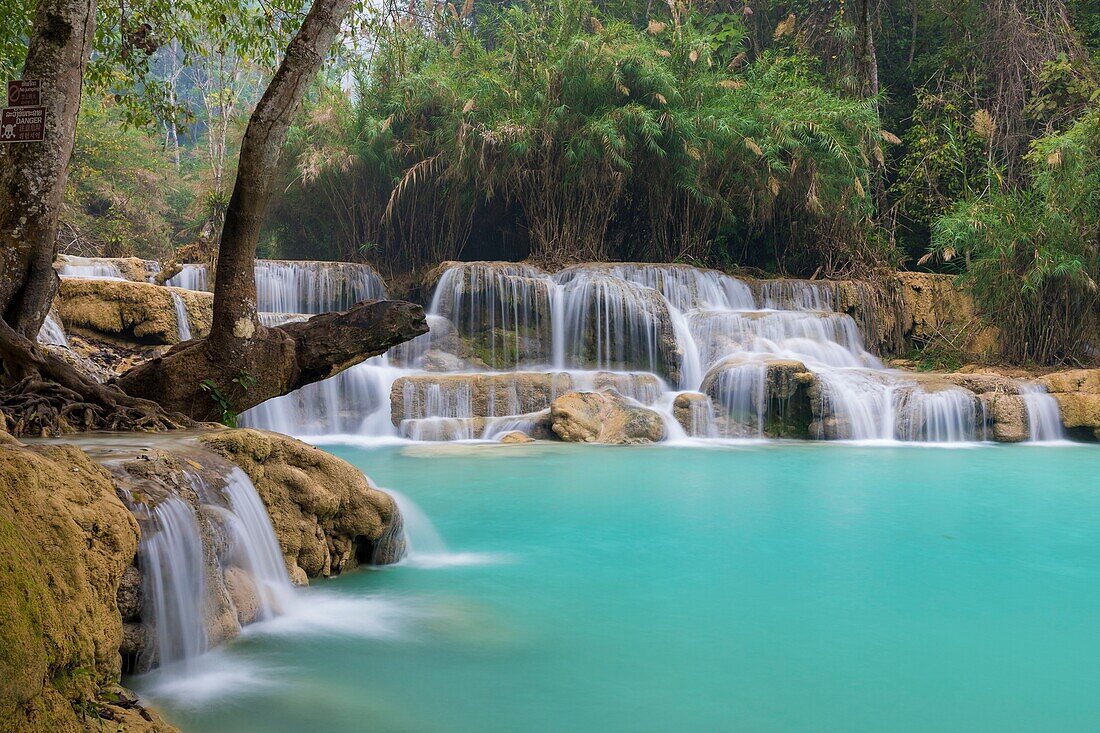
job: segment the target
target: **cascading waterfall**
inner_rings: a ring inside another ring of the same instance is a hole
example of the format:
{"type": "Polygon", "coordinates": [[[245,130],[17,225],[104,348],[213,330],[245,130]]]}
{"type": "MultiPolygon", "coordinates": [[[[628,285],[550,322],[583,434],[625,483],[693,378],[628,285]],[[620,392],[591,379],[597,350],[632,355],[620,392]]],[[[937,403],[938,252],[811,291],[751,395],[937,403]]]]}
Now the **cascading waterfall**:
{"type": "Polygon", "coordinates": [[[103,279],[112,280],[120,280],[124,279],[122,272],[118,265],[110,262],[106,262],[95,258],[85,258],[69,256],[64,259],[64,263],[59,269],[59,275],[64,278],[103,279]]]}
{"type": "Polygon", "coordinates": [[[1019,392],[1026,406],[1029,430],[1029,440],[1033,442],[1049,442],[1065,440],[1065,433],[1061,418],[1058,402],[1050,395],[1042,385],[1022,381],[1019,386],[1019,392]]]}
{"type": "Polygon", "coordinates": [[[231,603],[216,594],[230,572],[243,572],[255,598],[256,620],[268,620],[286,611],[292,603],[292,587],[270,518],[250,479],[240,468],[230,468],[222,481],[212,482],[199,473],[184,472],[194,494],[167,494],[149,508],[140,502],[133,506],[137,515],[146,518],[140,550],[147,610],[142,616],[152,628],[152,644],[146,645],[144,666],[174,667],[202,654],[211,645],[208,625],[218,614],[219,603],[231,603]]]}
{"type": "Polygon", "coordinates": [[[279,545],[270,518],[251,481],[241,469],[235,467],[227,477],[225,493],[233,520],[231,524],[236,538],[237,561],[240,567],[250,573],[258,592],[262,619],[270,618],[286,609],[292,589],[279,545]]]}
{"type": "Polygon", "coordinates": [[[259,260],[256,264],[257,303],[259,311],[281,313],[320,313],[348,309],[357,302],[385,297],[385,289],[378,274],[370,266],[347,263],[303,262],[268,260],[259,260]]]}
{"type": "MultiPolygon", "coordinates": [[[[771,435],[776,420],[797,398],[812,406],[812,415],[797,413],[800,429],[778,433],[818,438],[952,443],[986,439],[986,403],[964,387],[887,368],[866,346],[860,327],[849,313],[841,312],[841,289],[837,283],[801,280],[745,281],[719,272],[680,265],[622,263],[577,265],[549,274],[527,264],[472,262],[454,264],[441,273],[428,310],[429,333],[322,383],[256,407],[241,416],[244,424],[303,435],[343,434],[418,440],[488,439],[513,429],[531,433],[551,398],[567,389],[614,388],[673,419],[671,406],[679,391],[696,395],[681,420],[689,435],[699,438],[762,438],[771,435]],[[644,389],[632,395],[631,386],[593,379],[594,374],[648,374],[644,389]],[[519,390],[540,394],[538,404],[500,392],[500,374],[525,380],[519,390]],[[499,385],[480,397],[469,389],[482,378],[499,385]],[[776,386],[777,374],[805,374],[776,386]]],[[[1028,392],[1029,415],[1038,420],[1032,434],[1048,441],[1061,435],[1052,397],[1028,392]]],[[[286,281],[280,286],[291,292],[296,286],[286,281]]]]}
{"type": "Polygon", "coordinates": [[[55,316],[50,311],[47,315],[37,336],[37,341],[40,343],[66,347],[70,345],[69,341],[62,326],[55,316]]]}
{"type": "Polygon", "coordinates": [[[165,285],[196,291],[205,291],[209,290],[208,283],[208,271],[206,265],[192,264],[183,264],[179,273],[168,279],[165,283],[165,285]]]}
{"type": "Polygon", "coordinates": [[[171,292],[179,337],[180,342],[187,341],[192,339],[192,334],[189,317],[185,303],[182,297],[178,292],[171,292]]]}
{"type": "Polygon", "coordinates": [[[199,655],[207,649],[207,636],[204,613],[205,585],[204,555],[199,525],[195,510],[180,498],[169,496],[150,510],[152,530],[143,533],[140,550],[145,583],[145,597],[151,617],[155,644],[149,651],[153,652],[160,667],[168,666],[199,655]]]}

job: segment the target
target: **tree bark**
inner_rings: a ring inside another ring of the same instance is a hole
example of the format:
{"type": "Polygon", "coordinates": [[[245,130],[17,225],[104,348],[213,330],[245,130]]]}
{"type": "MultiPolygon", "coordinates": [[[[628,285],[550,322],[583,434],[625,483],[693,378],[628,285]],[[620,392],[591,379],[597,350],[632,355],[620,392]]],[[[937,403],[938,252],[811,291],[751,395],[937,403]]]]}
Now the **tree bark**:
{"type": "Polygon", "coordinates": [[[84,74],[89,58],[95,23],[95,0],[39,0],[23,73],[24,79],[39,80],[45,114],[45,142],[35,143],[12,143],[0,145],[0,251],[0,315],[17,332],[33,340],[45,318],[59,284],[52,265],[56,254],[59,213],[67,181],[68,168],[74,142],[84,74]]]}
{"type": "Polygon", "coordinates": [[[370,357],[384,353],[394,346],[428,331],[423,308],[403,301],[368,301],[357,305],[347,312],[322,314],[303,322],[263,329],[238,359],[226,361],[212,340],[189,341],[176,346],[163,356],[140,364],[118,378],[116,384],[128,394],[154,400],[169,410],[182,413],[198,420],[221,420],[223,408],[203,383],[216,385],[220,398],[238,413],[272,398],[334,375],[370,357]]]}
{"type": "Polygon", "coordinates": [[[215,284],[214,319],[209,341],[229,360],[243,356],[249,342],[263,331],[257,320],[257,300],[254,274],[255,256],[262,220],[271,194],[277,167],[293,116],[320,67],[353,0],[315,0],[299,31],[288,47],[287,52],[251,117],[242,144],[235,184],[225,218],[219,250],[215,284]]]}

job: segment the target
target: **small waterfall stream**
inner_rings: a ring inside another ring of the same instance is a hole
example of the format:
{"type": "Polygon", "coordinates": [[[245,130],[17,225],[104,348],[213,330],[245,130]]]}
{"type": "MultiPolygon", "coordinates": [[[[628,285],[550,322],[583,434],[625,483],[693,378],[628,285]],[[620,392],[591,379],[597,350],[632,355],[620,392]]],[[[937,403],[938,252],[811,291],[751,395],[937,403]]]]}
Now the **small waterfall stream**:
{"type": "Polygon", "coordinates": [[[40,343],[66,347],[70,345],[69,341],[62,326],[55,316],[50,311],[47,315],[37,336],[37,341],[40,343]]]}
{"type": "MultiPolygon", "coordinates": [[[[140,549],[146,587],[145,596],[150,608],[155,645],[146,648],[146,657],[154,655],[157,664],[165,668],[202,654],[208,648],[204,606],[206,594],[204,553],[198,520],[194,508],[178,497],[168,496],[151,510],[151,530],[143,533],[140,549]]],[[[153,659],[148,659],[147,664],[152,665],[153,659]]]]}
{"type": "Polygon", "coordinates": [[[1062,422],[1058,402],[1040,385],[1032,383],[1020,383],[1020,393],[1026,406],[1030,440],[1037,442],[1050,442],[1065,440],[1065,432],[1062,422]]]}
{"type": "Polygon", "coordinates": [[[192,339],[192,333],[190,325],[190,321],[185,302],[179,293],[173,291],[171,292],[177,324],[179,339],[181,341],[187,341],[192,339]]]}

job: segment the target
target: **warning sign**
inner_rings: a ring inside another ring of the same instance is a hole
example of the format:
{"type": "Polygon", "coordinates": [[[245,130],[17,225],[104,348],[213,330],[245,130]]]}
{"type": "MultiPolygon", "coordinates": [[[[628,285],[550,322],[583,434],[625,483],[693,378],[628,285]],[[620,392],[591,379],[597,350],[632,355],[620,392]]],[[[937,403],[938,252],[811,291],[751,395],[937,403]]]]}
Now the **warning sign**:
{"type": "Polygon", "coordinates": [[[7,82],[8,100],[8,105],[13,107],[18,106],[36,106],[41,104],[40,87],[40,82],[37,80],[13,80],[7,82]]]}
{"type": "Polygon", "coordinates": [[[45,124],[45,107],[38,106],[34,107],[16,107],[0,110],[0,143],[31,142],[39,142],[44,140],[45,124]]]}

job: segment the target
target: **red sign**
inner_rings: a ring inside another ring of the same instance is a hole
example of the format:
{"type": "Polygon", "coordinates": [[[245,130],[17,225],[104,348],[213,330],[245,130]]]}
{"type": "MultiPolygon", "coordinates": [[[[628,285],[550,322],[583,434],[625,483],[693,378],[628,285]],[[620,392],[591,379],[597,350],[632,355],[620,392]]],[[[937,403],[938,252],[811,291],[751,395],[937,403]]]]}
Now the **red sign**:
{"type": "Polygon", "coordinates": [[[19,107],[3,109],[0,113],[0,143],[31,142],[40,142],[44,140],[45,124],[45,107],[39,106],[35,107],[19,107]]]}
{"type": "Polygon", "coordinates": [[[13,107],[18,106],[36,106],[41,104],[40,93],[40,82],[37,80],[14,80],[8,82],[8,105],[13,107]]]}

